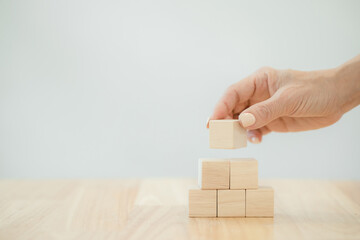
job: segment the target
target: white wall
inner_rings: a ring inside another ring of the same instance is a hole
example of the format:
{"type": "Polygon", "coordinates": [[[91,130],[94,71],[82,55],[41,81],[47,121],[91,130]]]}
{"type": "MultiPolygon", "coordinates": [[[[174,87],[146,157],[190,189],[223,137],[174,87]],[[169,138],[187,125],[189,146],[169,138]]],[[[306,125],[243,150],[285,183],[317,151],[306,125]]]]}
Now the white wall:
{"type": "Polygon", "coordinates": [[[313,132],[267,135],[262,144],[238,150],[208,150],[208,131],[203,127],[214,105],[227,86],[264,65],[305,70],[334,67],[360,53],[360,1],[249,1],[139,0],[135,1],[115,0],[35,0],[29,1],[0,0],[0,178],[92,177],[129,177],[196,176],[198,157],[237,157],[250,156],[259,159],[260,175],[264,178],[360,178],[360,157],[359,136],[360,108],[355,109],[333,126],[313,132]]]}

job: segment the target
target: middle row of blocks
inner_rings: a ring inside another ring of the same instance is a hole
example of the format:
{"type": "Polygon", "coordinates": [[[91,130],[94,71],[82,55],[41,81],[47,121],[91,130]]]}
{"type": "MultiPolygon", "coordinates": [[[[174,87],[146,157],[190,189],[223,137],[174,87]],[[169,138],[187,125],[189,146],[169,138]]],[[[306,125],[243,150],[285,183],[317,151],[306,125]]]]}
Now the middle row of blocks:
{"type": "Polygon", "coordinates": [[[201,189],[258,189],[258,163],[255,159],[249,158],[216,159],[199,159],[199,166],[198,183],[201,189]]]}

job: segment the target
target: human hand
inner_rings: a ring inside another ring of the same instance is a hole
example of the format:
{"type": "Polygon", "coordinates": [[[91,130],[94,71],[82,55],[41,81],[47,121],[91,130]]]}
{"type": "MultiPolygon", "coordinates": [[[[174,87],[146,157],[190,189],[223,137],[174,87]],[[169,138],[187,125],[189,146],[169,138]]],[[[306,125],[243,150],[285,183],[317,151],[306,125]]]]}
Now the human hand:
{"type": "MultiPolygon", "coordinates": [[[[210,119],[239,119],[241,125],[248,130],[248,140],[254,143],[258,143],[262,141],[262,136],[271,132],[290,132],[310,130],[316,129],[328,126],[339,120],[343,114],[355,105],[359,104],[360,83],[360,79],[347,87],[348,83],[346,75],[345,66],[334,69],[306,72],[290,70],[278,70],[267,67],[261,69],[249,76],[230,86],[217,104],[210,119]],[[357,99],[354,104],[353,98],[357,99]]],[[[356,75],[360,77],[359,70],[360,58],[358,55],[356,75]]]]}

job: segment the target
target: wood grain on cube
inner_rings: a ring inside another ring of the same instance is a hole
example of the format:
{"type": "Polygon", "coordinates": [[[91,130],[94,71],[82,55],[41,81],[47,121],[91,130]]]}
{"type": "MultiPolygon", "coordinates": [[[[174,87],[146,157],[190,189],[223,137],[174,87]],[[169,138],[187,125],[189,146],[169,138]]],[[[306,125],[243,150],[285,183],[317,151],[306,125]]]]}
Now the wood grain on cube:
{"type": "Polygon", "coordinates": [[[221,159],[208,159],[202,158],[204,159],[199,159],[198,176],[198,182],[201,189],[229,189],[230,172],[229,165],[229,160],[221,159]]]}
{"type": "Polygon", "coordinates": [[[247,137],[246,130],[241,127],[238,120],[231,119],[229,120],[210,120],[209,125],[209,142],[210,148],[228,149],[232,149],[239,148],[247,146],[247,137]]]}
{"type": "Polygon", "coordinates": [[[246,217],[273,217],[274,215],[274,192],[273,188],[269,187],[259,187],[258,189],[254,189],[246,190],[246,217]]]}
{"type": "Polygon", "coordinates": [[[189,189],[189,217],[216,217],[217,215],[217,190],[203,190],[195,188],[191,188],[193,189],[189,189]]]}
{"type": "Polygon", "coordinates": [[[230,159],[230,189],[254,189],[258,188],[258,164],[257,160],[250,158],[239,158],[235,159],[230,159]]]}
{"type": "Polygon", "coordinates": [[[245,190],[218,190],[218,217],[245,217],[245,190]]]}

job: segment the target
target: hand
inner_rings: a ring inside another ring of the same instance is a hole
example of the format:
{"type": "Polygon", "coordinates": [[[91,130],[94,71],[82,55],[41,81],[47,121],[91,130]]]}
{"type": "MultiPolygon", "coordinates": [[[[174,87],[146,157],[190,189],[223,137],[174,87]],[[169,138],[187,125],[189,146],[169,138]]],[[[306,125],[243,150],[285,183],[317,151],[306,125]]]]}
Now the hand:
{"type": "Polygon", "coordinates": [[[241,125],[248,130],[248,140],[254,143],[258,143],[262,141],[262,136],[273,131],[278,132],[287,132],[302,131],[316,129],[328,126],[338,121],[350,106],[359,104],[360,82],[359,74],[360,56],[358,56],[356,68],[355,75],[351,79],[350,88],[343,85],[349,85],[349,81],[344,81],[351,77],[346,77],[346,67],[343,66],[336,69],[306,72],[290,70],[278,70],[267,67],[261,69],[249,76],[230,86],[225,93],[216,106],[210,119],[239,119],[241,125]],[[350,100],[356,98],[355,103],[350,100]]]}

